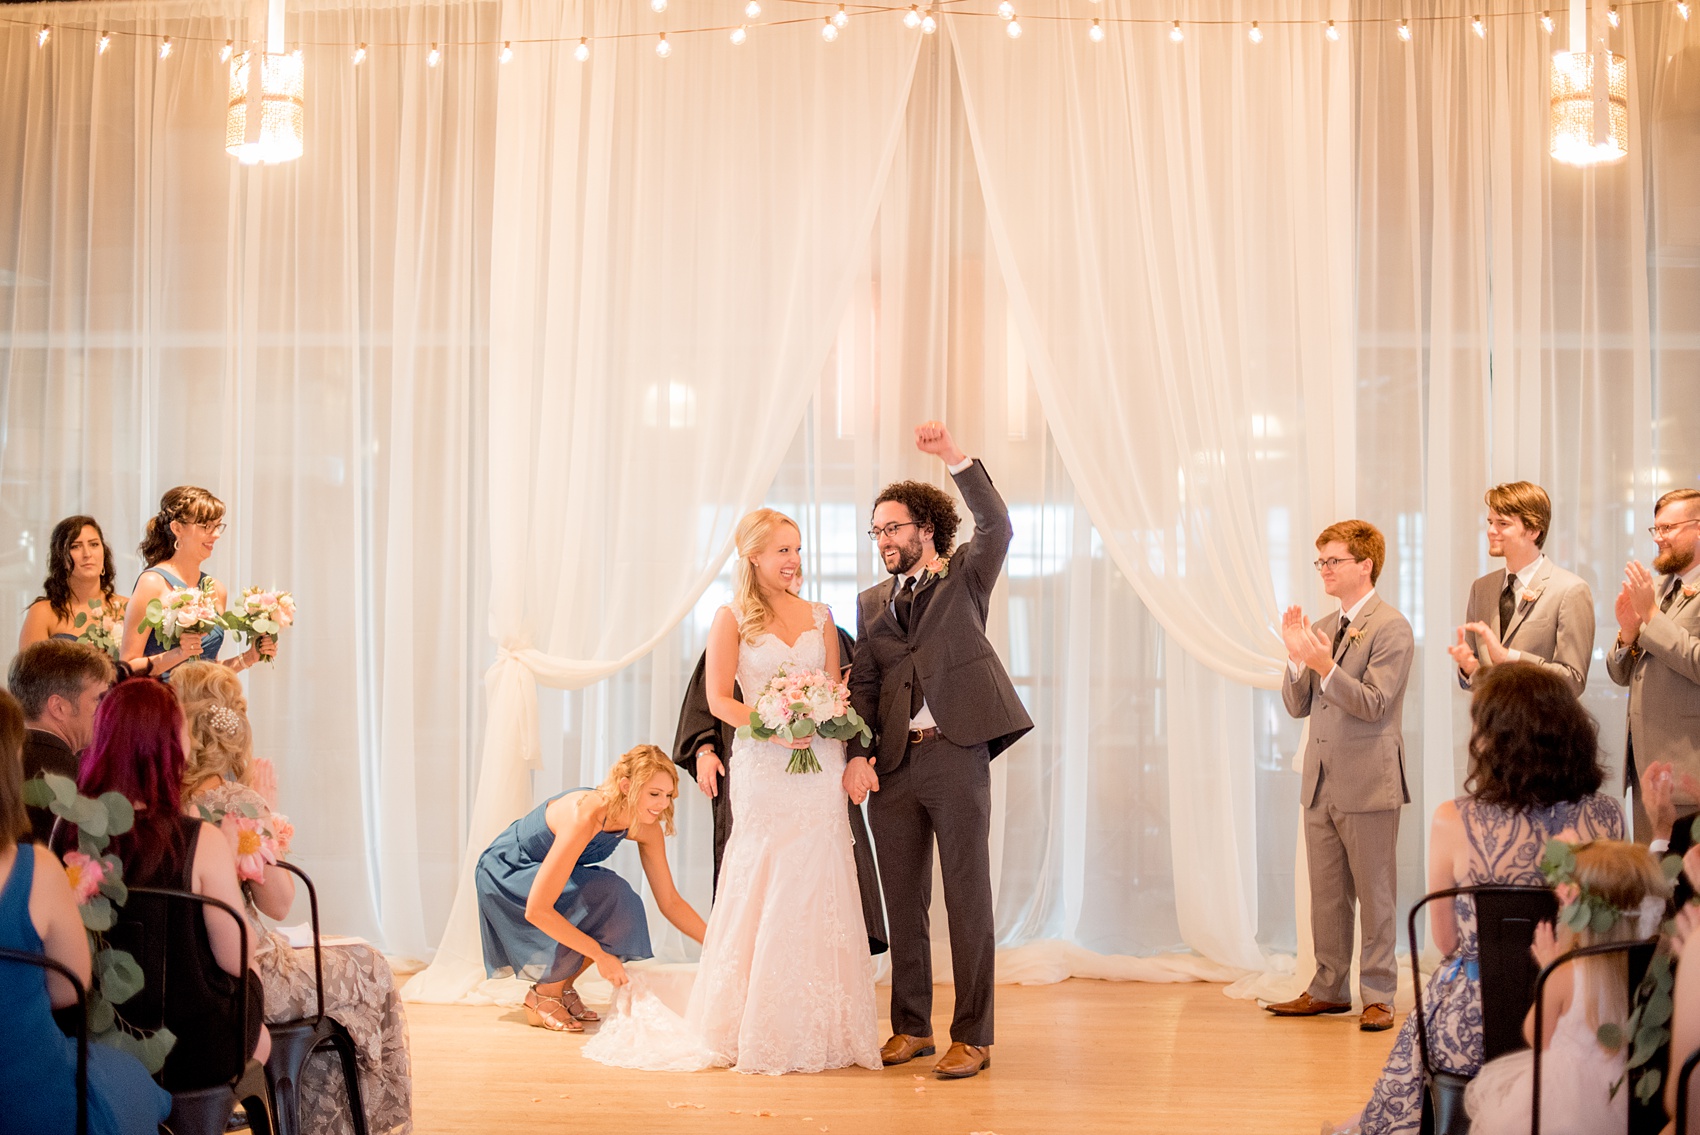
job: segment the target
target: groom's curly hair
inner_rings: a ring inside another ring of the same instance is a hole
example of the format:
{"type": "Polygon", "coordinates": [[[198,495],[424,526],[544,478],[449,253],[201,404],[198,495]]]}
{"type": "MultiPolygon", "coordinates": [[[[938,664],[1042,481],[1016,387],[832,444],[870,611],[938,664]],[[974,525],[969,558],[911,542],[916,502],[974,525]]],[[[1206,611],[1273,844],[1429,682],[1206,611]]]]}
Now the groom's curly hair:
{"type": "Polygon", "coordinates": [[[938,556],[949,556],[954,546],[954,537],[960,522],[954,501],[947,493],[933,485],[911,480],[896,482],[884,488],[874,502],[875,509],[881,503],[889,501],[905,505],[913,522],[923,527],[929,525],[933,528],[933,545],[938,556]]]}

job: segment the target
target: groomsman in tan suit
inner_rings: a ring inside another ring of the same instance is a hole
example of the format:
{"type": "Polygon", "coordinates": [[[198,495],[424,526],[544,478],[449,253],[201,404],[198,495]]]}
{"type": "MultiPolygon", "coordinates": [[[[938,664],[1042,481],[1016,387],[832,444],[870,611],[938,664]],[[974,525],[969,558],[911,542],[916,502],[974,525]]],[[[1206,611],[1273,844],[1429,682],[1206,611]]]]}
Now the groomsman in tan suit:
{"type": "Polygon", "coordinates": [[[1489,556],[1505,559],[1505,566],[1476,580],[1469,591],[1465,624],[1457,629],[1457,642],[1447,649],[1459,666],[1459,682],[1467,690],[1488,667],[1510,661],[1536,662],[1565,680],[1579,697],[1585,688],[1594,643],[1595,615],[1590,588],[1581,578],[1553,564],[1542,553],[1551,518],[1551,502],[1544,489],[1525,480],[1494,486],[1485,494],[1489,556]]]}
{"type": "Polygon", "coordinates": [[[1311,902],[1311,920],[1317,967],[1308,990],[1295,1000],[1265,1006],[1279,1016],[1350,1012],[1352,1005],[1348,987],[1354,938],[1354,904],[1361,912],[1363,949],[1360,967],[1361,1030],[1390,1029],[1396,986],[1396,852],[1400,808],[1409,801],[1403,766],[1402,704],[1414,651],[1413,632],[1407,620],[1373,591],[1386,557],[1384,536],[1366,521],[1348,520],[1329,526],[1315,540],[1321,557],[1315,563],[1327,593],[1339,602],[1340,610],[1311,625],[1298,606],[1284,612],[1282,634],[1290,657],[1282,692],[1288,713],[1309,720],[1301,789],[1311,902]]]}
{"type": "Polygon", "coordinates": [[[1678,489],[1665,494],[1657,501],[1653,526],[1649,530],[1659,550],[1652,566],[1663,578],[1657,581],[1641,562],[1630,560],[1614,607],[1620,630],[1606,665],[1613,682],[1629,689],[1626,780],[1633,785],[1634,838],[1644,843],[1654,837],[1638,770],[1647,770],[1654,762],[1671,765],[1676,777],[1674,803],[1678,818],[1694,814],[1700,807],[1683,774],[1700,775],[1700,597],[1700,490],[1678,489]]]}

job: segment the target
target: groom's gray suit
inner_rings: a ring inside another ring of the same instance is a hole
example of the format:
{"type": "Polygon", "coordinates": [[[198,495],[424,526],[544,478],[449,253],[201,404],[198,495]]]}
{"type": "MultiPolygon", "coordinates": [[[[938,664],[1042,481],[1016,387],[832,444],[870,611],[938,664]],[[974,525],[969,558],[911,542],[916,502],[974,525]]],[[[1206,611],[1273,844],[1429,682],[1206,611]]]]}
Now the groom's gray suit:
{"type": "Polygon", "coordinates": [[[880,788],[870,799],[870,818],[886,903],[893,973],[891,1020],[894,1033],[931,1037],[932,972],[929,924],[934,836],[938,843],[949,925],[955,992],[951,1040],[976,1047],[993,1044],[994,925],[989,863],[990,761],[1033,726],[985,632],[988,603],[1013,535],[1007,507],[977,460],[954,480],[976,523],[973,538],[953,551],[944,575],[925,575],[918,583],[906,634],[899,624],[892,605],[897,576],[866,590],[859,595],[857,645],[849,682],[856,711],[875,729],[872,749],[852,743],[850,756],[874,756],[880,788]],[[913,684],[918,681],[938,734],[912,743],[909,731],[913,684]]]}

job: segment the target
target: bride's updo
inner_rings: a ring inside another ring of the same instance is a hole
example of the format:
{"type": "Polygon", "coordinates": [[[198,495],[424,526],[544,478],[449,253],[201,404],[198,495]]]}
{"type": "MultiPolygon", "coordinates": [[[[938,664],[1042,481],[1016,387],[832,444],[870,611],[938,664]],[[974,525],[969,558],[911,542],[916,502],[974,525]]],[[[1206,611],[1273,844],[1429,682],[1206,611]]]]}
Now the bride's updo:
{"type": "MultiPolygon", "coordinates": [[[[676,797],[679,772],[670,757],[656,746],[641,744],[621,755],[596,791],[612,809],[616,808],[635,821],[645,788],[656,773],[665,773],[672,780],[676,797]],[[623,779],[629,780],[627,790],[622,794],[618,783],[623,779]]],[[[674,835],[674,805],[671,801],[659,819],[663,834],[674,835]]]]}
{"type": "Polygon", "coordinates": [[[800,533],[800,528],[792,518],[774,509],[762,508],[748,514],[740,521],[735,534],[737,558],[734,568],[734,584],[730,608],[737,619],[740,635],[746,643],[754,643],[766,630],[775,612],[762,593],[756,580],[751,558],[760,554],[767,548],[776,530],[782,525],[800,533]]]}

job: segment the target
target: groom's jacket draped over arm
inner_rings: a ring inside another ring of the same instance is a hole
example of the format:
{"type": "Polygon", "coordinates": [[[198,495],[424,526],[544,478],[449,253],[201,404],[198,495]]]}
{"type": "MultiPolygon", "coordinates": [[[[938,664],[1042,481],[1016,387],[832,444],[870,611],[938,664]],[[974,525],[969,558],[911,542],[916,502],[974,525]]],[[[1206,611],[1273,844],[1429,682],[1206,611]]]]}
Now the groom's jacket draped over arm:
{"type": "MultiPolygon", "coordinates": [[[[894,576],[859,595],[857,648],[849,682],[855,708],[873,730],[877,772],[888,772],[902,763],[907,743],[911,684],[918,674],[926,704],[944,737],[962,748],[986,744],[993,758],[1032,728],[1032,723],[985,632],[990,598],[1014,535],[1007,507],[979,460],[953,477],[975,523],[973,538],[953,550],[945,575],[928,577],[919,587],[906,636],[891,612],[894,576]]],[[[868,746],[852,744],[851,755],[868,755],[868,746]]]]}

